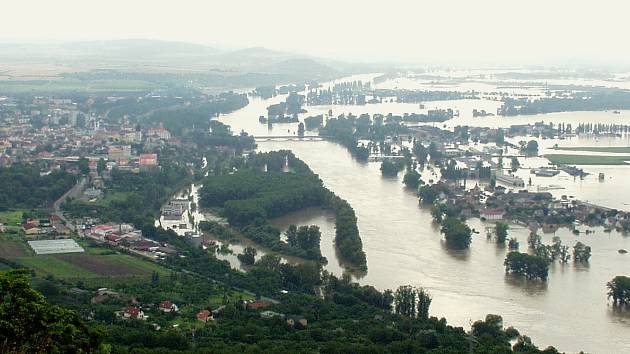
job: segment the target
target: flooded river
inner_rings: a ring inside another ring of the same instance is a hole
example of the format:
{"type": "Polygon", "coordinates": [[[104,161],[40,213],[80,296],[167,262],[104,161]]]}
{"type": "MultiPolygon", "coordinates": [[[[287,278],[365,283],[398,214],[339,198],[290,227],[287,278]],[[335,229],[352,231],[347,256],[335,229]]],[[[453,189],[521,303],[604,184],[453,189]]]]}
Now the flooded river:
{"type": "MultiPolygon", "coordinates": [[[[431,308],[431,315],[447,318],[450,324],[468,327],[470,323],[490,313],[503,315],[505,326],[513,326],[531,337],[538,346],[554,345],[559,349],[570,352],[613,353],[630,352],[630,313],[617,311],[606,301],[606,282],[615,276],[630,273],[630,257],[616,253],[619,248],[630,249],[630,237],[615,232],[605,233],[600,228],[590,235],[575,236],[566,229],[543,235],[543,242],[550,243],[554,234],[571,247],[578,240],[592,247],[592,257],[589,266],[552,265],[547,283],[529,282],[506,277],[503,264],[507,250],[486,239],[485,226],[480,220],[470,220],[469,225],[481,233],[474,235],[470,251],[453,252],[446,248],[428,210],[420,208],[415,193],[404,188],[401,178],[383,178],[379,172],[380,163],[360,163],[354,160],[345,148],[331,141],[259,141],[259,151],[290,149],[316,172],[328,188],[350,202],[357,214],[359,228],[368,262],[368,273],[359,282],[376,286],[381,290],[407,284],[428,288],[434,298],[431,308]]],[[[219,118],[236,132],[243,130],[258,136],[290,134],[298,129],[295,124],[276,124],[271,131],[257,120],[269,104],[281,101],[283,96],[267,100],[253,99],[247,107],[219,118]]],[[[308,209],[273,221],[276,226],[283,228],[290,224],[318,224],[322,230],[322,251],[329,261],[326,269],[339,275],[342,271],[332,244],[334,236],[334,217],[319,209],[308,209]]],[[[599,197],[613,199],[620,204],[630,199],[628,188],[620,189],[629,169],[616,167],[607,173],[619,184],[615,187],[591,180],[575,181],[571,178],[566,184],[580,185],[569,192],[579,198],[581,189],[590,191],[594,203],[599,197]],[[605,185],[609,195],[602,196],[605,185]]],[[[519,238],[522,252],[526,249],[529,231],[517,225],[511,225],[510,236],[519,238]]],[[[502,125],[512,118],[490,117],[502,125]]],[[[371,106],[362,106],[363,114],[371,106]]],[[[530,117],[530,122],[541,119],[530,117]]]]}

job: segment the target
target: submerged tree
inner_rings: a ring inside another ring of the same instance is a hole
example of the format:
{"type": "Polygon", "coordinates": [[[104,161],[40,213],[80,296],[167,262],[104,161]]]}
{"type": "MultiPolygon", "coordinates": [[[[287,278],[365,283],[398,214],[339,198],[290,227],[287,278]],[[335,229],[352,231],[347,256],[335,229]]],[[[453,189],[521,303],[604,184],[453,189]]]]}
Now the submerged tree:
{"type": "Polygon", "coordinates": [[[508,234],[508,224],[503,222],[498,221],[495,225],[496,241],[500,244],[504,244],[507,238],[508,234]]]}
{"type": "Polygon", "coordinates": [[[630,304],[630,277],[624,276],[617,276],[607,283],[608,293],[608,299],[612,298],[615,305],[619,305],[630,304]]]}
{"type": "Polygon", "coordinates": [[[591,247],[587,246],[582,243],[578,241],[575,245],[573,249],[573,258],[575,262],[578,262],[585,263],[589,261],[591,254],[591,247]]]}

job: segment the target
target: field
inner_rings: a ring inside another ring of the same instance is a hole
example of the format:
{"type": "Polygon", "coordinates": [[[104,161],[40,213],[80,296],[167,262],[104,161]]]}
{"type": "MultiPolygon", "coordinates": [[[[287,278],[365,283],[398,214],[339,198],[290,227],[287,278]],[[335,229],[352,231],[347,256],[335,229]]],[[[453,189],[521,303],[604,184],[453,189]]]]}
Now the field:
{"type": "Polygon", "coordinates": [[[11,258],[31,256],[33,254],[28,245],[18,236],[12,235],[0,234],[0,258],[13,259],[11,258]]]}
{"type": "Polygon", "coordinates": [[[630,147],[621,147],[616,147],[556,147],[555,150],[572,151],[598,152],[605,153],[625,153],[630,154],[630,147]]]}
{"type": "Polygon", "coordinates": [[[552,155],[545,155],[545,157],[551,162],[555,164],[574,165],[624,165],[628,163],[625,161],[630,161],[630,156],[596,156],[574,155],[554,154],[552,155]]]}
{"type": "Polygon", "coordinates": [[[23,215],[22,211],[6,211],[4,212],[0,212],[0,223],[11,226],[17,226],[22,223],[22,215],[23,215]]]}
{"type": "Polygon", "coordinates": [[[58,278],[68,279],[87,278],[110,277],[150,276],[154,270],[167,275],[167,270],[150,261],[146,261],[133,256],[121,254],[105,255],[81,254],[65,254],[63,255],[53,255],[26,257],[16,258],[15,261],[25,266],[34,270],[39,275],[52,275],[58,278]]]}
{"type": "Polygon", "coordinates": [[[150,277],[153,272],[156,271],[166,277],[170,272],[154,262],[130,255],[122,254],[108,248],[88,244],[84,241],[78,241],[82,246],[86,246],[86,253],[78,253],[35,256],[30,248],[22,238],[16,235],[0,234],[0,257],[16,262],[35,271],[38,276],[52,275],[57,278],[66,279],[91,279],[114,278],[130,278],[139,277],[145,279],[150,277]]]}
{"type": "Polygon", "coordinates": [[[10,81],[6,81],[0,80],[0,91],[6,93],[38,93],[61,92],[108,92],[112,91],[121,92],[132,92],[153,89],[157,86],[146,81],[132,80],[101,80],[87,81],[68,79],[57,79],[55,80],[10,81]]]}

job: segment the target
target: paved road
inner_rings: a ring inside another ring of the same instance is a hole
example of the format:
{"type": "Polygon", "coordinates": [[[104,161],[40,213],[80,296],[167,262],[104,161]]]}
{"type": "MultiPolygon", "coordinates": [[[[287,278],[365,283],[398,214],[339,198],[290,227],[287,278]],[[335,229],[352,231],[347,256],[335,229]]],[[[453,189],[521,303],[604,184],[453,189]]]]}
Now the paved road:
{"type": "Polygon", "coordinates": [[[69,222],[68,221],[63,214],[61,210],[61,205],[68,199],[72,199],[77,197],[84,191],[87,180],[85,177],[81,177],[81,179],[69,190],[53,203],[53,214],[57,215],[66,225],[69,228],[73,231],[75,231],[74,225],[69,222]]]}

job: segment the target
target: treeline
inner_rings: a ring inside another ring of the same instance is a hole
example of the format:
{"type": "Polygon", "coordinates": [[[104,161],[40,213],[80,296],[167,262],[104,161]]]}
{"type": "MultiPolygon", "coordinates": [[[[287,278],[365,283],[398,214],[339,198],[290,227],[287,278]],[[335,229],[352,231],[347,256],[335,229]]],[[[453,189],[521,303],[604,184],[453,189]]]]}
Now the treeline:
{"type": "Polygon", "coordinates": [[[428,101],[443,101],[448,100],[471,99],[478,99],[479,97],[477,93],[473,91],[464,92],[452,91],[437,91],[415,90],[380,89],[374,91],[374,95],[378,97],[395,97],[397,102],[408,103],[420,103],[428,101]]]}
{"type": "Polygon", "coordinates": [[[346,147],[352,154],[356,158],[363,161],[367,160],[371,151],[369,144],[358,141],[365,140],[383,142],[387,136],[396,136],[400,134],[407,133],[409,130],[406,126],[402,125],[400,120],[395,119],[391,114],[385,116],[378,114],[373,115],[371,118],[369,114],[361,114],[359,117],[351,114],[347,116],[341,115],[336,118],[331,118],[327,120],[325,125],[319,129],[319,135],[332,137],[339,143],[346,147]]]}
{"type": "Polygon", "coordinates": [[[161,206],[178,190],[190,183],[191,178],[187,167],[161,160],[161,168],[137,173],[113,169],[110,174],[111,178],[106,181],[106,193],[104,198],[94,203],[85,202],[78,199],[74,199],[64,204],[63,209],[76,217],[90,216],[99,218],[103,221],[126,222],[141,227],[147,223],[152,223],[154,219],[159,213],[161,206]]]}
{"type": "Polygon", "coordinates": [[[226,92],[211,98],[206,102],[197,103],[187,107],[178,108],[170,110],[160,110],[153,113],[142,122],[155,124],[160,123],[173,134],[177,136],[182,136],[189,132],[197,130],[207,131],[211,127],[210,118],[223,114],[229,113],[246,106],[249,102],[246,94],[239,94],[231,92],[226,92]]]}
{"type": "Polygon", "coordinates": [[[10,167],[0,168],[0,210],[20,208],[27,209],[49,206],[71,188],[77,182],[77,176],[66,172],[62,170],[48,173],[42,175],[39,167],[35,165],[14,165],[10,167]]]}
{"type": "MultiPolygon", "coordinates": [[[[630,125],[623,124],[619,124],[587,123],[579,123],[575,130],[575,133],[580,134],[596,134],[594,135],[603,134],[627,134],[630,130],[630,125]]],[[[570,124],[567,124],[570,133],[571,126],[570,124]]]]}
{"type": "Polygon", "coordinates": [[[366,269],[366,262],[356,223],[356,217],[349,204],[324,187],[321,181],[304,162],[295,157],[289,150],[265,153],[253,153],[238,165],[238,172],[232,174],[209,176],[200,191],[200,204],[204,207],[218,207],[231,224],[240,229],[245,236],[277,252],[323,261],[321,253],[295,246],[281,240],[280,231],[268,224],[268,219],[281,216],[304,208],[313,207],[331,208],[336,214],[336,245],[343,258],[358,269],[366,269]]]}
{"type": "Polygon", "coordinates": [[[499,108],[498,113],[503,116],[528,115],[559,112],[582,111],[600,111],[618,109],[630,109],[630,91],[626,90],[619,90],[603,89],[592,91],[581,91],[571,92],[569,96],[558,96],[547,98],[543,98],[535,100],[511,98],[504,98],[503,105],[499,108]]]}

